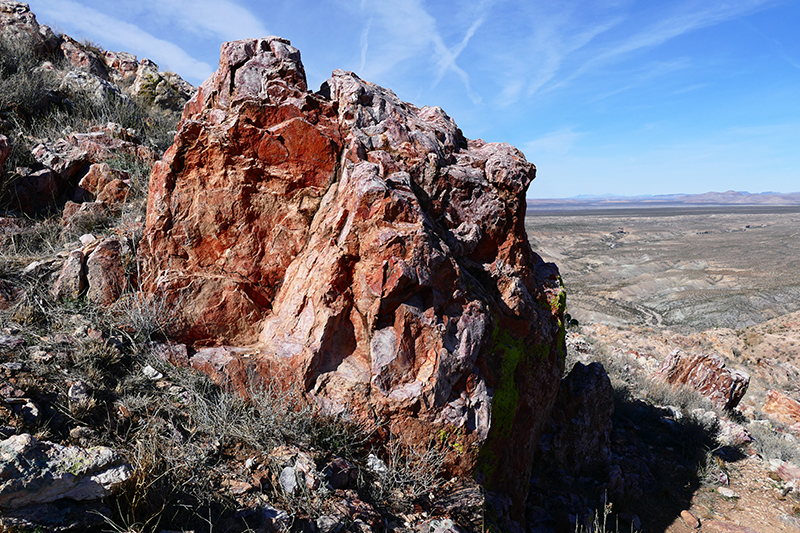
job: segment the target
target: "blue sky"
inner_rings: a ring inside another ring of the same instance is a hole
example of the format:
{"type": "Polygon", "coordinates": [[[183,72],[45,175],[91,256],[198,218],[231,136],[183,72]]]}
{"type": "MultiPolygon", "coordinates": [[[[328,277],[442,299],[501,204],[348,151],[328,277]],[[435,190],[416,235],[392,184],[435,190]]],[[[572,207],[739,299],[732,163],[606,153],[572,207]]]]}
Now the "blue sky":
{"type": "Polygon", "coordinates": [[[215,70],[222,41],[280,34],[301,50],[311,89],[316,90],[335,68],[353,71],[365,79],[392,89],[400,98],[418,105],[439,105],[454,118],[467,137],[509,142],[521,149],[539,172],[528,193],[529,198],[554,198],[606,194],[625,195],[695,193],[726,190],[800,192],[800,2],[773,0],[674,0],[540,1],[304,0],[256,1],[232,0],[28,0],[39,21],[79,39],[90,39],[108,50],[127,51],[146,57],[197,85],[215,70]]]}

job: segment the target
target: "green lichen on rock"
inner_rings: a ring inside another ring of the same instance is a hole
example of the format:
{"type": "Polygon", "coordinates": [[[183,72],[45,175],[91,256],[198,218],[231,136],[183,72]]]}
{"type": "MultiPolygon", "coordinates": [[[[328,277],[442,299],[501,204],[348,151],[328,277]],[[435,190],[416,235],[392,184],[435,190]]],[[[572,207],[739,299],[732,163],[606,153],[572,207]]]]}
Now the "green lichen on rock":
{"type": "MultiPolygon", "coordinates": [[[[514,338],[508,330],[501,330],[497,322],[493,334],[494,347],[496,351],[502,353],[502,358],[498,385],[492,398],[491,413],[492,436],[491,441],[502,440],[510,437],[519,400],[519,393],[516,386],[515,377],[517,367],[526,355],[524,342],[514,338]]],[[[492,449],[492,442],[488,442],[481,450],[478,461],[478,468],[487,478],[491,478],[497,468],[498,458],[492,449]]]]}
{"type": "Polygon", "coordinates": [[[514,378],[517,366],[525,358],[525,346],[521,340],[514,339],[507,330],[498,333],[499,327],[495,329],[494,339],[496,349],[502,350],[503,356],[500,374],[500,382],[495,392],[492,402],[492,423],[497,429],[497,438],[507,438],[510,434],[518,403],[519,397],[514,378]]]}

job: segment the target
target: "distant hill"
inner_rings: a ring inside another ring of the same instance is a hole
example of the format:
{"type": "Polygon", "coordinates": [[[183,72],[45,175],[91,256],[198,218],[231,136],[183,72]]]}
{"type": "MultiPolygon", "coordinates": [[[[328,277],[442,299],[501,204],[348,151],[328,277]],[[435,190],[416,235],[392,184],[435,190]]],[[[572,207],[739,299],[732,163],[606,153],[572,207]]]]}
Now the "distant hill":
{"type": "Polygon", "coordinates": [[[581,196],[563,199],[528,199],[528,208],[534,210],[562,210],[598,208],[688,207],[699,206],[800,206],[800,192],[784,194],[773,192],[753,193],[737,191],[728,191],[724,192],[711,192],[700,194],[682,194],[643,196],[633,196],[629,197],[608,195],[600,196],[581,196]]]}

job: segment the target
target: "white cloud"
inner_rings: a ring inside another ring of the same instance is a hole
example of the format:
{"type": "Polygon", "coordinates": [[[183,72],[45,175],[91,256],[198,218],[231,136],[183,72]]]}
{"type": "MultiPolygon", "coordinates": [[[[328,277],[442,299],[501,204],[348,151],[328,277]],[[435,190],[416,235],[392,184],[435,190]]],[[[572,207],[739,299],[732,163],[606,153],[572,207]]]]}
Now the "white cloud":
{"type": "Polygon", "coordinates": [[[361,75],[367,78],[379,78],[405,61],[425,62],[430,53],[436,69],[431,85],[436,86],[447,72],[454,72],[461,80],[468,95],[474,103],[480,103],[480,98],[472,90],[468,73],[458,65],[457,60],[485,19],[485,13],[491,2],[480,3],[481,13],[475,18],[459,43],[449,48],[437,26],[437,20],[431,16],[419,0],[366,0],[361,2],[361,8],[369,18],[361,37],[361,75]],[[377,33],[374,46],[370,46],[370,38],[377,33]]]}
{"type": "Polygon", "coordinates": [[[575,80],[583,75],[624,59],[633,53],[643,49],[655,47],[686,33],[721,23],[755,11],[771,2],[771,0],[749,0],[731,4],[727,3],[715,4],[684,2],[667,15],[657,17],[656,21],[650,24],[645,24],[643,29],[623,37],[614,44],[604,47],[570,74],[547,90],[553,90],[575,80]]]}
{"type": "Polygon", "coordinates": [[[145,4],[149,5],[152,10],[170,18],[173,25],[180,25],[187,31],[199,34],[208,33],[224,41],[265,37],[271,34],[253,13],[236,3],[229,0],[144,0],[145,4]]]}
{"type": "Polygon", "coordinates": [[[161,68],[168,68],[178,72],[185,77],[202,80],[208,77],[214,70],[209,64],[194,58],[181,48],[173,43],[158,38],[131,23],[119,20],[70,0],[53,0],[38,8],[40,20],[54,21],[65,26],[75,27],[87,37],[95,39],[108,47],[115,45],[123,50],[133,52],[140,56],[149,58],[159,64],[161,68]]]}

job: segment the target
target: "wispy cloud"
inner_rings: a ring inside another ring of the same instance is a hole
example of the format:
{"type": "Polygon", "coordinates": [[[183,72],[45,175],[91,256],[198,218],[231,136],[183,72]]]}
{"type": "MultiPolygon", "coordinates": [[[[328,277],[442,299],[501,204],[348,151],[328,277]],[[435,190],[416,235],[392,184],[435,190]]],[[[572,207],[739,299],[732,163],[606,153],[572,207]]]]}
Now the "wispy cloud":
{"type": "Polygon", "coordinates": [[[361,61],[360,65],[359,72],[363,72],[365,69],[367,55],[369,47],[369,33],[372,22],[372,18],[370,18],[364,28],[361,35],[360,41],[361,57],[361,61]]]}
{"type": "Polygon", "coordinates": [[[151,10],[169,18],[171,24],[181,26],[184,30],[198,34],[210,34],[223,41],[228,41],[246,38],[256,38],[268,36],[270,33],[253,13],[235,2],[228,0],[144,0],[144,4],[151,10]]]}
{"type": "Polygon", "coordinates": [[[698,3],[693,1],[671,4],[671,10],[666,13],[656,13],[651,16],[657,20],[649,23],[645,22],[640,30],[626,34],[622,33],[614,42],[601,48],[562,79],[545,90],[552,91],[574,81],[584,75],[620,61],[641,50],[658,46],[681,35],[730,20],[753,12],[773,2],[769,0],[749,0],[740,2],[715,4],[706,2],[698,3]]]}
{"type": "Polygon", "coordinates": [[[203,80],[215,70],[209,64],[194,58],[180,47],[172,43],[156,37],[133,24],[113,18],[81,4],[67,0],[53,0],[42,6],[37,8],[40,19],[51,21],[67,26],[75,27],[87,37],[98,40],[108,47],[115,45],[127,51],[134,51],[141,56],[147,57],[158,63],[163,68],[168,68],[179,72],[185,77],[203,80]]]}
{"type": "Polygon", "coordinates": [[[436,86],[448,72],[453,72],[460,78],[468,95],[474,103],[480,103],[480,97],[472,91],[469,74],[456,61],[485,20],[485,14],[492,2],[485,1],[479,4],[481,13],[475,17],[459,42],[453,46],[448,46],[437,25],[437,21],[425,8],[419,0],[376,0],[361,2],[361,8],[369,18],[365,25],[360,41],[361,55],[361,74],[367,77],[377,77],[396,68],[400,64],[407,61],[426,62],[431,55],[435,66],[432,86],[436,86]],[[370,33],[374,25],[379,27],[380,41],[370,48],[370,33]]]}

